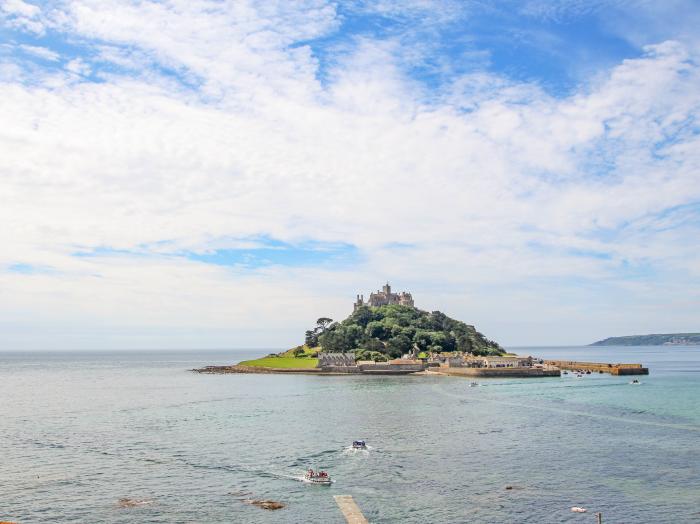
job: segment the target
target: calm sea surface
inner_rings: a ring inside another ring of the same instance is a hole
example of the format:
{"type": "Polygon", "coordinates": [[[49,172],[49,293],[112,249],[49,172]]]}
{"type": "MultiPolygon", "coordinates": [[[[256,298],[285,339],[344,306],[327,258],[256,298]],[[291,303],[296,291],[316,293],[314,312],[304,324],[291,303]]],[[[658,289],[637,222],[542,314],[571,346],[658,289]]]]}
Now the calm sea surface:
{"type": "Polygon", "coordinates": [[[351,493],[372,523],[524,523],[595,522],[594,512],[602,511],[605,523],[700,523],[700,347],[519,348],[521,354],[614,362],[642,362],[652,369],[641,385],[629,385],[630,378],[591,374],[583,378],[503,379],[481,380],[481,387],[469,388],[467,379],[455,377],[328,377],[267,375],[199,375],[187,370],[207,364],[229,363],[259,355],[261,351],[196,352],[0,353],[0,519],[23,523],[46,522],[114,523],[147,522],[344,523],[331,495],[351,493]],[[308,467],[327,469],[336,481],[331,488],[306,485],[295,479],[308,467]],[[288,505],[284,510],[269,512],[243,503],[244,498],[275,499],[288,505]],[[369,452],[349,453],[345,448],[356,438],[365,438],[372,448],[369,452]],[[135,508],[120,508],[116,502],[123,497],[153,501],[135,508]],[[587,514],[571,514],[572,505],[588,508],[587,514]]]}

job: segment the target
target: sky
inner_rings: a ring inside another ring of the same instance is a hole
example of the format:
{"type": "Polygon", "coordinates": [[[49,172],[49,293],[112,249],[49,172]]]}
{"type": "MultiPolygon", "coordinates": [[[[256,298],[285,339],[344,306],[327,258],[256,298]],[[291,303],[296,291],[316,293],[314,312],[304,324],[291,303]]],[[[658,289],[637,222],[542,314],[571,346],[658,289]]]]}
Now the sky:
{"type": "Polygon", "coordinates": [[[367,295],[388,280],[396,290],[410,291],[420,309],[444,311],[506,346],[586,344],[613,335],[700,331],[700,4],[693,0],[376,0],[372,1],[78,0],[0,0],[0,349],[130,349],[283,348],[299,344],[319,316],[345,319],[358,292],[367,295]]]}

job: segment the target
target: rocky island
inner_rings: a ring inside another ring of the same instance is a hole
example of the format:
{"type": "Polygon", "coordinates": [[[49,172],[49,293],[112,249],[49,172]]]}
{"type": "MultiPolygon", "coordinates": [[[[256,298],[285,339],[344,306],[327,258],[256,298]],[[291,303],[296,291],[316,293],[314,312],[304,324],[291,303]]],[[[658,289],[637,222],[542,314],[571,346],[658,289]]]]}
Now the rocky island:
{"type": "Polygon", "coordinates": [[[412,295],[407,292],[394,293],[388,282],[381,290],[371,293],[366,301],[362,295],[357,295],[352,314],[338,323],[327,317],[318,318],[315,326],[305,332],[304,343],[287,351],[229,366],[210,366],[195,371],[206,373],[294,373],[325,374],[410,374],[427,371],[436,372],[441,370],[446,374],[516,376],[520,373],[528,376],[559,375],[559,370],[545,369],[546,365],[536,365],[531,357],[508,356],[498,343],[486,337],[473,326],[452,318],[439,311],[428,312],[415,307],[412,295]]]}

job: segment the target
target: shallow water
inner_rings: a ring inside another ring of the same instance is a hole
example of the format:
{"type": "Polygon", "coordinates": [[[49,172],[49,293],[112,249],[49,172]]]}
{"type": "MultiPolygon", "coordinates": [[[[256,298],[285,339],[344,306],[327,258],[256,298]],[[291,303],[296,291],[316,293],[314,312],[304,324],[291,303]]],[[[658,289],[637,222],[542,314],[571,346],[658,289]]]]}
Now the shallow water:
{"type": "Polygon", "coordinates": [[[679,523],[700,521],[700,347],[602,348],[519,348],[518,352],[551,357],[648,364],[652,373],[638,386],[629,385],[631,378],[589,374],[583,378],[503,379],[480,380],[481,387],[468,388],[468,379],[457,377],[329,377],[273,375],[201,375],[186,371],[201,365],[236,362],[261,352],[217,352],[0,353],[1,424],[0,520],[30,522],[204,522],[343,522],[331,494],[352,494],[371,522],[436,523],[595,522],[593,512],[602,511],[606,523],[679,523]],[[327,469],[336,481],[331,487],[310,486],[295,479],[308,467],[327,469]],[[288,507],[271,512],[243,503],[248,498],[280,500],[288,507]],[[347,452],[350,441],[364,438],[372,448],[367,452],[347,452]],[[124,508],[117,503],[122,497],[152,502],[124,508]],[[571,506],[586,506],[588,514],[570,513],[571,506]]]}

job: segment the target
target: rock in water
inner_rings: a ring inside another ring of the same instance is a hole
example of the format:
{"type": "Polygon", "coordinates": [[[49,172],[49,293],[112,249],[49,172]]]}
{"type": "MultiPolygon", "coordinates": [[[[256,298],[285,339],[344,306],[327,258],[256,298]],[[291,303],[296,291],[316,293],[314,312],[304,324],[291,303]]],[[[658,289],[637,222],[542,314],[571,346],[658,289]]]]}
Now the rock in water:
{"type": "Polygon", "coordinates": [[[253,505],[262,509],[271,510],[278,510],[284,508],[285,504],[277,501],[269,500],[264,500],[250,499],[243,502],[248,504],[253,505]]]}

